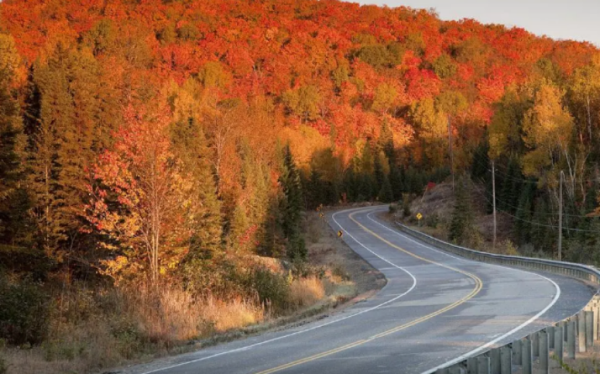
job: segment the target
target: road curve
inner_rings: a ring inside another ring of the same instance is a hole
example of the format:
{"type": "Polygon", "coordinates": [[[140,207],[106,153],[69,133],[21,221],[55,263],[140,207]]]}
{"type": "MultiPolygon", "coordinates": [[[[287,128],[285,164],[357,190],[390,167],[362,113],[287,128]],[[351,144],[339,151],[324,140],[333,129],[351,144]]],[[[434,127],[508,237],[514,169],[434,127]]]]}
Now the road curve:
{"type": "Polygon", "coordinates": [[[379,206],[342,211],[327,216],[332,229],[344,231],[343,239],[356,252],[385,275],[389,282],[376,296],[320,321],[276,332],[272,332],[125,370],[125,374],[262,373],[392,373],[421,374],[452,361],[519,338],[579,311],[592,298],[592,290],[577,280],[552,274],[541,274],[467,260],[445,253],[400,232],[376,216],[388,207],[379,206]]]}

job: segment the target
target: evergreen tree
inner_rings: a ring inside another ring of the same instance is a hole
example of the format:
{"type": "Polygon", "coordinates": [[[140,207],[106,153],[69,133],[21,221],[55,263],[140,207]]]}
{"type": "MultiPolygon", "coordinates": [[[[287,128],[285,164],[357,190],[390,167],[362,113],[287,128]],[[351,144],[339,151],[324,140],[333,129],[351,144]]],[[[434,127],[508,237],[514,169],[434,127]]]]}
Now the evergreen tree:
{"type": "Polygon", "coordinates": [[[230,222],[230,226],[228,236],[228,247],[238,254],[242,252],[247,252],[247,245],[249,240],[248,236],[250,225],[244,206],[240,204],[237,204],[234,209],[230,222]]]}
{"type": "Polygon", "coordinates": [[[524,177],[520,174],[520,169],[517,162],[511,158],[508,162],[508,168],[502,182],[502,185],[498,195],[499,209],[503,210],[512,214],[516,212],[515,204],[514,202],[519,200],[519,193],[521,190],[521,184],[520,180],[524,177]]]}
{"type": "Polygon", "coordinates": [[[490,179],[489,172],[488,173],[490,162],[488,154],[489,148],[488,142],[484,141],[479,144],[475,150],[473,157],[471,172],[472,178],[475,180],[486,180],[490,179]]]}
{"type": "Polygon", "coordinates": [[[452,214],[449,232],[449,238],[454,242],[461,244],[467,240],[473,228],[473,215],[468,188],[467,188],[465,180],[461,178],[458,182],[456,186],[454,209],[452,214]]]}
{"type": "Polygon", "coordinates": [[[550,212],[547,204],[543,197],[538,197],[535,201],[533,216],[532,218],[531,239],[532,244],[538,249],[551,253],[556,246],[556,242],[555,240],[556,236],[555,229],[551,226],[555,226],[550,219],[550,212]]]}
{"type": "Polygon", "coordinates": [[[375,190],[379,192],[382,188],[384,183],[384,179],[386,179],[386,176],[383,169],[382,161],[380,157],[375,157],[374,160],[374,180],[375,182],[374,186],[375,190]]]}
{"type": "Polygon", "coordinates": [[[326,195],[325,186],[321,179],[319,172],[315,168],[311,168],[310,173],[308,178],[303,178],[303,191],[305,191],[305,197],[307,204],[307,209],[314,209],[326,200],[325,195],[326,195]]]}
{"type": "Polygon", "coordinates": [[[401,169],[394,165],[390,165],[390,172],[389,181],[391,186],[392,192],[392,200],[396,201],[400,200],[404,191],[405,193],[403,186],[403,182],[401,173],[401,169]]]}
{"type": "Polygon", "coordinates": [[[386,177],[385,176],[381,190],[379,192],[378,199],[380,202],[384,202],[387,203],[393,201],[393,193],[391,184],[388,178],[386,177]]]}
{"type": "Polygon", "coordinates": [[[293,260],[304,260],[306,257],[306,249],[300,234],[301,216],[303,203],[300,176],[291,153],[289,146],[284,147],[284,156],[281,176],[280,177],[280,182],[283,192],[283,198],[281,199],[282,227],[284,235],[287,240],[287,256],[293,260]]]}
{"type": "Polygon", "coordinates": [[[49,257],[59,262],[63,261],[66,253],[66,243],[68,238],[70,251],[79,249],[83,251],[92,246],[82,245],[84,236],[80,231],[83,222],[82,209],[89,197],[88,187],[91,181],[90,166],[95,162],[98,155],[112,144],[112,133],[122,117],[117,114],[121,110],[116,91],[110,88],[110,84],[102,84],[103,73],[90,51],[67,49],[60,43],[46,63],[36,62],[33,71],[34,92],[39,94],[39,107],[33,107],[31,112],[39,116],[30,122],[31,143],[30,150],[31,187],[40,243],[49,257]]]}
{"type": "Polygon", "coordinates": [[[359,201],[368,201],[372,199],[377,194],[376,183],[374,177],[370,174],[365,173],[361,173],[358,177],[358,181],[359,185],[358,188],[358,192],[356,200],[359,201]]]}
{"type": "Polygon", "coordinates": [[[0,203],[0,243],[15,245],[24,244],[29,241],[30,228],[28,212],[30,205],[29,196],[25,186],[24,154],[26,140],[21,119],[19,113],[19,105],[15,93],[11,88],[14,72],[14,68],[18,62],[18,56],[11,37],[4,35],[0,35],[0,49],[6,53],[0,60],[0,203]]]}
{"type": "Polygon", "coordinates": [[[194,118],[171,124],[170,135],[174,151],[183,164],[183,168],[189,175],[193,185],[190,191],[188,210],[188,220],[187,225],[192,233],[188,258],[209,258],[221,248],[222,238],[222,227],[221,204],[217,196],[216,183],[211,161],[212,153],[208,146],[208,143],[202,128],[194,118]]]}
{"type": "Polygon", "coordinates": [[[344,190],[346,194],[346,198],[349,202],[353,202],[357,200],[358,192],[358,185],[356,175],[353,166],[350,166],[345,172],[343,178],[342,185],[344,190]]]}
{"type": "Polygon", "coordinates": [[[527,183],[521,192],[518,204],[518,208],[516,211],[516,217],[514,227],[517,240],[517,244],[522,245],[530,243],[531,239],[532,222],[532,202],[534,197],[535,185],[531,183],[527,183]]]}

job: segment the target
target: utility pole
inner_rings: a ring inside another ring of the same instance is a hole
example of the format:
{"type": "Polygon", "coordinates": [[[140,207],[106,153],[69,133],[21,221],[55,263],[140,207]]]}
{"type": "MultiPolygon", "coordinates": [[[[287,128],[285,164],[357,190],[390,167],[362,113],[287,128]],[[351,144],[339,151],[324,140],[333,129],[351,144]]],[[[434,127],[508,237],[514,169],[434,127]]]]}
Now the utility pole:
{"type": "Polygon", "coordinates": [[[559,201],[559,211],[558,244],[558,260],[561,261],[562,257],[562,226],[563,218],[562,220],[563,210],[563,182],[564,174],[562,170],[561,170],[560,174],[559,201]]]}
{"type": "Polygon", "coordinates": [[[447,117],[448,137],[448,147],[451,164],[452,184],[453,189],[454,191],[455,186],[455,182],[453,155],[452,134],[450,116],[447,117]]]}
{"type": "Polygon", "coordinates": [[[497,228],[496,207],[496,198],[495,177],[495,163],[493,159],[491,161],[492,175],[492,179],[493,201],[493,246],[494,250],[496,248],[497,234],[497,228]]]}

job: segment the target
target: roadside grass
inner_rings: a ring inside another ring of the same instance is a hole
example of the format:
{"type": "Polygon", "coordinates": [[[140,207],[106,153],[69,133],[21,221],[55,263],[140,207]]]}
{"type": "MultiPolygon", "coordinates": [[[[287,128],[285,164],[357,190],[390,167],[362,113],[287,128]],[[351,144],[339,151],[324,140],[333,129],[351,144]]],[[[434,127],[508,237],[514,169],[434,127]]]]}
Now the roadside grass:
{"type": "Polygon", "coordinates": [[[311,276],[304,278],[296,279],[291,283],[289,301],[292,308],[295,309],[305,307],[316,303],[325,297],[325,288],[323,280],[315,276],[311,276]]]}

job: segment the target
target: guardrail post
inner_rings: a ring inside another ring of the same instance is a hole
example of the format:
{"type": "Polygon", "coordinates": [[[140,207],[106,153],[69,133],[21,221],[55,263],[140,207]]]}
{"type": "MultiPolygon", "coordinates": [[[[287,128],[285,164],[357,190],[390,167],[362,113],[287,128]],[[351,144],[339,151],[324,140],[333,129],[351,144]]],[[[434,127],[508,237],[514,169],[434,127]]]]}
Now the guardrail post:
{"type": "Polygon", "coordinates": [[[512,372],[512,351],[510,345],[506,345],[500,348],[500,365],[501,373],[499,374],[511,374],[512,372]]]}
{"type": "Polygon", "coordinates": [[[532,339],[532,347],[533,347],[532,351],[532,355],[534,358],[539,357],[540,353],[539,342],[539,332],[537,332],[530,335],[530,336],[532,339]]]}
{"type": "Polygon", "coordinates": [[[490,373],[493,374],[501,374],[501,357],[500,348],[495,348],[490,351],[490,373]]]}
{"type": "Polygon", "coordinates": [[[554,326],[550,326],[546,328],[546,330],[548,334],[549,348],[552,349],[554,348],[555,338],[555,328],[554,326]]]}
{"type": "Polygon", "coordinates": [[[555,340],[554,353],[557,358],[560,361],[556,364],[560,365],[560,364],[563,360],[563,345],[564,341],[563,337],[564,329],[564,323],[561,322],[557,327],[555,330],[555,340]]]}
{"type": "Polygon", "coordinates": [[[538,334],[539,336],[539,354],[540,352],[539,358],[541,372],[545,374],[549,374],[549,342],[548,335],[546,331],[542,331],[538,334]]]}
{"type": "Polygon", "coordinates": [[[465,370],[461,367],[459,365],[455,365],[449,369],[449,374],[465,374],[465,370]]]}
{"type": "Polygon", "coordinates": [[[532,364],[533,360],[532,353],[532,342],[529,337],[522,341],[522,374],[532,374],[532,364]]]}
{"type": "Polygon", "coordinates": [[[598,300],[596,296],[594,296],[593,301],[593,310],[594,314],[593,323],[593,341],[598,340],[598,317],[599,313],[598,300]]]}
{"type": "Polygon", "coordinates": [[[575,320],[569,320],[566,325],[567,329],[566,333],[567,337],[567,358],[571,359],[575,359],[575,345],[576,331],[575,333],[576,324],[575,320]]]}
{"type": "Polygon", "coordinates": [[[477,360],[478,362],[477,374],[490,374],[490,357],[486,355],[480,355],[477,360]]]}
{"type": "Polygon", "coordinates": [[[467,359],[467,374],[478,374],[477,370],[478,368],[478,362],[476,357],[472,357],[467,359]]]}
{"type": "Polygon", "coordinates": [[[513,345],[514,360],[516,365],[522,365],[522,342],[521,340],[517,340],[513,342],[512,347],[513,345]]]}
{"type": "Polygon", "coordinates": [[[578,350],[581,354],[586,352],[586,324],[585,313],[586,312],[582,311],[577,315],[578,323],[578,350]]]}
{"type": "Polygon", "coordinates": [[[591,349],[592,348],[594,343],[593,334],[593,330],[594,312],[592,311],[586,311],[585,314],[585,320],[586,334],[585,332],[586,340],[586,346],[591,349]]]}

